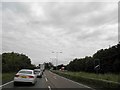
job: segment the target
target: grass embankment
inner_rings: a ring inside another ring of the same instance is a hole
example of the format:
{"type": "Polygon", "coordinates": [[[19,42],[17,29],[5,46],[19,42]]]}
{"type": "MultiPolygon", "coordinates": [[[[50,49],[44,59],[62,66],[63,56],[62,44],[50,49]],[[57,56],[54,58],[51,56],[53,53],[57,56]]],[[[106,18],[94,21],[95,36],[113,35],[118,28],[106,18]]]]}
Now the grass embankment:
{"type": "Polygon", "coordinates": [[[109,74],[111,73],[105,74],[97,74],[93,73],[81,72],[63,72],[66,74],[72,75],[85,77],[90,78],[100,79],[105,80],[116,82],[119,82],[120,84],[119,78],[120,74],[116,75],[118,74],[109,74]]]}
{"type": "Polygon", "coordinates": [[[120,74],[97,74],[93,73],[81,72],[71,72],[63,71],[65,72],[61,71],[52,71],[55,73],[65,77],[81,83],[92,86],[99,88],[116,88],[120,87],[120,74]]]}
{"type": "Polygon", "coordinates": [[[6,83],[12,80],[13,80],[15,73],[16,72],[13,72],[9,73],[2,73],[2,84],[6,83]]]}
{"type": "Polygon", "coordinates": [[[2,73],[0,71],[0,86],[2,83],[2,73]]]}

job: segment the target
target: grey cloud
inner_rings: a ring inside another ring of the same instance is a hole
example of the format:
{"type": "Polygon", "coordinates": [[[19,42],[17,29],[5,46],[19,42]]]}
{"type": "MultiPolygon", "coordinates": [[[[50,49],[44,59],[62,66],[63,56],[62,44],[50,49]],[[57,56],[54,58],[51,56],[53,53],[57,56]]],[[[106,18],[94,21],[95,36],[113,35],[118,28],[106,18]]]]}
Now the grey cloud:
{"type": "Polygon", "coordinates": [[[88,22],[91,22],[87,25],[93,26],[91,27],[96,26],[107,24],[105,25],[110,24],[112,24],[117,23],[118,17],[117,11],[118,13],[117,9],[113,9],[115,10],[108,12],[104,13],[100,13],[97,17],[97,15],[90,18],[89,18],[88,22]],[[115,13],[116,13],[116,14],[115,15],[115,13]]]}
{"type": "Polygon", "coordinates": [[[106,3],[99,3],[95,4],[93,3],[89,3],[91,4],[87,6],[87,3],[86,6],[85,4],[86,8],[85,7],[81,9],[80,7],[81,3],[77,3],[77,6],[74,2],[74,4],[72,4],[72,8],[68,3],[63,5],[66,5],[64,8],[61,4],[61,9],[58,5],[58,7],[54,9],[53,7],[53,9],[49,8],[48,12],[51,12],[46,14],[51,18],[47,20],[49,21],[43,21],[44,25],[50,25],[58,27],[63,28],[69,33],[69,32],[74,33],[75,31],[79,31],[78,32],[82,29],[82,27],[86,26],[89,27],[95,27],[105,24],[112,23],[110,22],[115,23],[117,23],[117,14],[113,14],[118,12],[116,11],[118,10],[109,11],[108,9],[108,12],[102,12],[102,9],[103,11],[105,7],[106,9],[106,3]],[[98,14],[99,15],[94,15],[94,11],[95,13],[97,10],[98,14]],[[89,8],[93,7],[92,8],[90,11],[89,9],[89,8]],[[99,7],[98,9],[96,8],[99,7]],[[80,8],[81,10],[78,9],[80,8]],[[88,8],[86,7],[90,7],[88,8]]]}
{"type": "Polygon", "coordinates": [[[2,3],[0,1],[0,53],[2,53],[2,3]]]}
{"type": "Polygon", "coordinates": [[[97,49],[105,47],[109,44],[114,44],[116,43],[115,38],[117,36],[116,33],[113,37],[111,36],[115,27],[115,33],[116,31],[116,26],[112,27],[109,27],[110,25],[113,26],[117,21],[116,8],[112,9],[112,11],[110,7],[105,13],[104,10],[109,3],[79,3],[32,3],[3,3],[3,9],[2,11],[4,16],[3,17],[3,34],[2,32],[3,40],[3,52],[8,51],[13,51],[25,53],[31,57],[34,63],[49,61],[50,56],[51,57],[56,57],[50,52],[55,51],[63,51],[64,54],[62,54],[60,59],[64,62],[64,58],[68,57],[72,58],[77,57],[83,57],[86,55],[92,55],[97,49]],[[95,12],[99,12],[96,16],[95,12]],[[38,12],[37,16],[35,12],[38,12]]]}
{"type": "Polygon", "coordinates": [[[81,35],[76,38],[79,40],[92,40],[97,39],[101,36],[102,32],[99,30],[95,30],[94,32],[90,33],[89,32],[89,28],[87,33],[87,30],[85,34],[85,32],[80,34],[81,35]]]}
{"type": "Polygon", "coordinates": [[[106,41],[113,41],[111,42],[118,40],[118,36],[111,36],[109,37],[108,38],[107,36],[106,41]]]}
{"type": "Polygon", "coordinates": [[[3,2],[2,5],[3,12],[7,10],[11,10],[13,12],[17,14],[22,14],[29,15],[30,12],[28,8],[30,7],[28,5],[30,4],[25,3],[27,4],[23,3],[17,2],[12,3],[14,2],[3,2]]]}
{"type": "MultiPolygon", "coordinates": [[[[104,9],[103,8],[104,3],[98,4],[100,3],[89,3],[91,4],[87,3],[88,4],[84,3],[48,3],[43,6],[43,7],[46,14],[48,18],[46,19],[48,20],[43,21],[39,20],[39,19],[36,21],[33,20],[34,23],[41,24],[41,21],[43,26],[43,22],[45,26],[46,25],[51,25],[55,26],[53,25],[60,27],[66,27],[64,26],[68,27],[75,24],[72,23],[75,23],[76,25],[76,20],[80,18],[81,19],[83,18],[81,17],[88,13],[91,13],[96,10],[95,9],[99,11],[100,9],[104,9]],[[78,18],[75,18],[76,17],[78,18]]],[[[83,21],[82,19],[81,21],[83,21]]]]}

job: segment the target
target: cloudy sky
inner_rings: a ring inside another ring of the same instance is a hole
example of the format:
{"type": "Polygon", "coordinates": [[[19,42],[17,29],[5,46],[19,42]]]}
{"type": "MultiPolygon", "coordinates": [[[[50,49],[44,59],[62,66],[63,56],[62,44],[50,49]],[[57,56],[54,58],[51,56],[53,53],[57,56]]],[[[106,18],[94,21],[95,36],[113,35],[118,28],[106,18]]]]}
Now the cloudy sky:
{"type": "Polygon", "coordinates": [[[36,3],[26,2],[3,2],[2,5],[2,52],[10,52],[15,51],[13,52],[23,53],[30,57],[32,61],[32,63],[36,64],[46,62],[53,61],[51,62],[55,63],[55,60],[56,54],[51,52],[61,52],[63,53],[58,53],[58,58],[59,64],[62,63],[67,64],[71,60],[76,57],[79,58],[92,55],[98,50],[104,48],[108,48],[110,44],[110,46],[117,44],[118,40],[118,3],[104,2],[42,2],[36,3]]]}

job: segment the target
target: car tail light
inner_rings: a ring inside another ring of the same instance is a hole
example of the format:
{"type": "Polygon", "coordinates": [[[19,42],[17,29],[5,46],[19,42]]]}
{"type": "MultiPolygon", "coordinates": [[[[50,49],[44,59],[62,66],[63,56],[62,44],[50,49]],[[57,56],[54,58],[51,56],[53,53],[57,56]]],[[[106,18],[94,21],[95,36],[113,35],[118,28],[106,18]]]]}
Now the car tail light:
{"type": "Polygon", "coordinates": [[[27,76],[30,78],[34,78],[34,76],[27,76]]]}
{"type": "Polygon", "coordinates": [[[15,75],[15,77],[19,77],[19,75],[15,75]]]}

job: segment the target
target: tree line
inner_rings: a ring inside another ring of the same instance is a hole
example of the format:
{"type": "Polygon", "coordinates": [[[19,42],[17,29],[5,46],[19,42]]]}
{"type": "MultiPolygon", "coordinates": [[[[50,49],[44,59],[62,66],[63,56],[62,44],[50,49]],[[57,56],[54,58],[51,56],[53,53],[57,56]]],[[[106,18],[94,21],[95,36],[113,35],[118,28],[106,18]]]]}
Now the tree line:
{"type": "Polygon", "coordinates": [[[2,70],[3,74],[5,72],[13,72],[17,71],[21,69],[31,69],[35,68],[35,65],[32,65],[31,62],[30,58],[27,56],[23,54],[16,53],[12,52],[8,53],[2,53],[2,70]]]}
{"type": "Polygon", "coordinates": [[[120,43],[118,43],[118,44],[108,48],[109,49],[103,49],[99,50],[94,54],[92,55],[94,56],[87,56],[84,58],[76,58],[67,65],[67,70],[70,71],[81,71],[92,72],[107,73],[111,73],[109,72],[116,73],[120,73],[120,68],[119,70],[120,66],[120,43]]]}

